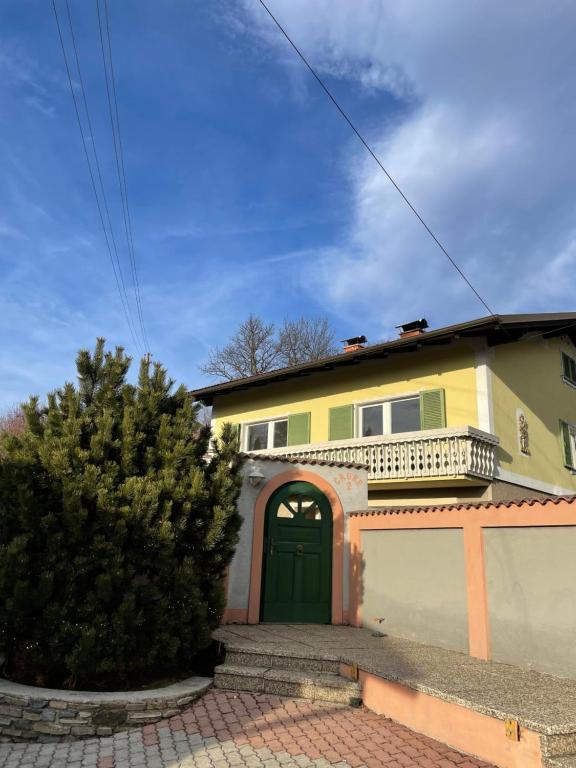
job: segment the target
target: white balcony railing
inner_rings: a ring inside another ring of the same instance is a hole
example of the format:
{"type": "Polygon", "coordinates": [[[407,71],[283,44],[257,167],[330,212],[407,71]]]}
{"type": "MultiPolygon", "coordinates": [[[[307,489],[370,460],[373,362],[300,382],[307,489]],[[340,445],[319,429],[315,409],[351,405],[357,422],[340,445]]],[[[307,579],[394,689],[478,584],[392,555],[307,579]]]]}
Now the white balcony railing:
{"type": "Polygon", "coordinates": [[[373,481],[404,480],[415,478],[451,478],[462,476],[492,480],[496,469],[496,448],[499,442],[497,436],[469,426],[457,428],[450,428],[353,439],[272,449],[256,453],[271,455],[281,455],[363,464],[368,466],[368,479],[373,481]]]}

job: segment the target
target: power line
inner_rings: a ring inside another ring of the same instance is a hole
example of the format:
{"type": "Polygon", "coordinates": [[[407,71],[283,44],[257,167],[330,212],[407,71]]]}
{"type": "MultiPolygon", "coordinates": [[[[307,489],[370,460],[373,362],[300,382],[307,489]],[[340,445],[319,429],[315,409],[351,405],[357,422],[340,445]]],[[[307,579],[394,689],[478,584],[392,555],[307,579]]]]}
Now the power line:
{"type": "Polygon", "coordinates": [[[119,143],[121,165],[129,232],[131,247],[131,261],[133,272],[133,278],[135,283],[138,308],[141,325],[145,340],[148,351],[150,349],[144,324],[139,281],[137,270],[133,236],[132,223],[128,198],[128,190],[126,178],[122,137],[119,117],[115,74],[112,51],[109,8],[108,0],[105,0],[106,27],[111,75],[112,89],[115,109],[116,121],[119,143]]]}
{"type": "MultiPolygon", "coordinates": [[[[122,295],[130,317],[132,335],[135,336],[136,327],[133,320],[129,304],[127,291],[120,260],[113,228],[98,155],[95,136],[90,115],[82,73],[76,39],[72,19],[69,0],[66,0],[67,15],[80,85],[80,89],[89,130],[90,131],[92,151],[97,172],[102,200],[110,233],[110,237],[122,288],[122,295]]],[[[141,349],[139,342],[137,347],[141,349]]]]}
{"type": "Polygon", "coordinates": [[[375,152],[337,100],[319,75],[299,48],[294,42],[272,12],[264,0],[258,0],[279,30],[318,83],[348,125],[400,195],[430,236],[478,299],[491,315],[495,315],[495,313],[474,286],[432,230],[407,196],[383,164],[375,152]]]}
{"type": "Polygon", "coordinates": [[[113,139],[115,159],[122,206],[125,233],[134,288],[138,317],[143,339],[148,349],[148,344],[144,326],[132,233],[131,219],[128,202],[126,180],[122,146],[114,76],[109,24],[108,6],[105,2],[106,20],[105,26],[102,20],[99,0],[96,0],[96,4],[100,42],[107,97],[109,115],[113,139]],[[104,40],[104,27],[106,31],[108,43],[109,65],[107,61],[104,40]],[[107,67],[110,66],[110,74],[107,67]]]}
{"type": "MultiPolygon", "coordinates": [[[[122,306],[131,335],[136,348],[140,350],[140,346],[133,325],[127,298],[123,292],[123,282],[120,262],[116,251],[116,259],[118,263],[118,271],[114,258],[105,222],[101,204],[88,151],[86,138],[82,124],[80,113],[74,90],[70,68],[55,0],[52,0],[52,4],[69,85],[86,160],[88,167],[91,183],[108,252],[122,306]]],[[[85,107],[87,109],[80,71],[79,76],[83,94],[85,107]]],[[[100,165],[97,163],[98,174],[101,182],[100,165]]],[[[111,236],[113,239],[113,233],[111,228],[111,236]]]]}

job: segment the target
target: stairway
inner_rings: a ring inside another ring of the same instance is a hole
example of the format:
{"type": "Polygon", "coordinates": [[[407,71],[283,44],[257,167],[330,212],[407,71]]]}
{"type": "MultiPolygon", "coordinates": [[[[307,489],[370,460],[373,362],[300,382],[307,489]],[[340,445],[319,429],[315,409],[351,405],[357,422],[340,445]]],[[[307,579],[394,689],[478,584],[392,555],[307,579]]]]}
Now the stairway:
{"type": "Polygon", "coordinates": [[[576,754],[570,754],[568,755],[551,757],[545,758],[543,763],[546,768],[576,768],[576,754]]]}
{"type": "Polygon", "coordinates": [[[362,690],[359,682],[349,680],[340,675],[340,662],[334,657],[320,655],[316,653],[305,654],[299,649],[293,652],[285,650],[269,651],[262,651],[240,646],[231,646],[227,644],[225,663],[215,668],[214,684],[216,688],[263,693],[359,706],[362,701],[362,690]]]}

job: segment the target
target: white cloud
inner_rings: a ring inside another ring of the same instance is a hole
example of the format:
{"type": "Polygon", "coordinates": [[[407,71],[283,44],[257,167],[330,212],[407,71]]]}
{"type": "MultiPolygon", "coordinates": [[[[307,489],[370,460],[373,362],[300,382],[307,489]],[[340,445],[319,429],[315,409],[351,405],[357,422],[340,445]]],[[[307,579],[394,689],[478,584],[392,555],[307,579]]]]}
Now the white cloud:
{"type": "MultiPolygon", "coordinates": [[[[416,1],[346,0],[274,0],[271,8],[301,48],[323,73],[357,82],[363,88],[386,90],[404,105],[400,120],[382,125],[374,143],[381,160],[495,311],[572,309],[576,253],[572,238],[576,225],[576,138],[575,125],[576,53],[572,32],[576,24],[576,5],[555,0],[544,5],[536,0],[505,4],[490,0],[477,5],[448,0],[425,5],[416,1]]],[[[383,331],[406,317],[427,315],[437,322],[449,321],[486,313],[371,159],[351,137],[348,174],[353,212],[352,223],[341,244],[318,251],[311,288],[346,315],[354,309],[383,331]]],[[[266,46],[272,46],[283,60],[292,54],[258,2],[245,0],[245,7],[266,46]]]]}

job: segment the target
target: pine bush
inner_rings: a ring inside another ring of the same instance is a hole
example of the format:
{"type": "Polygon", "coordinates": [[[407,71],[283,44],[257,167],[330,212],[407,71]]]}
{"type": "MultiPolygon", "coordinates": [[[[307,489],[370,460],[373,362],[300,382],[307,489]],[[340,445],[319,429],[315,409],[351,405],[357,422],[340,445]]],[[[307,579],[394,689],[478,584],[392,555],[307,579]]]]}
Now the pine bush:
{"type": "Polygon", "coordinates": [[[124,687],[135,680],[152,679],[169,670],[187,670],[195,654],[207,647],[224,608],[223,580],[235,546],[241,521],[236,507],[241,481],[236,435],[231,426],[224,427],[210,460],[205,460],[211,429],[198,423],[198,410],[183,386],[176,389],[162,365],[141,361],[137,386],[126,382],[130,361],[121,348],[106,352],[103,338],[98,340],[94,352],[82,351],[77,356],[78,385],[69,384],[49,395],[44,406],[34,397],[24,407],[26,427],[21,435],[3,435],[0,465],[0,649],[5,653],[7,673],[13,678],[42,685],[77,687],[124,687]]]}

